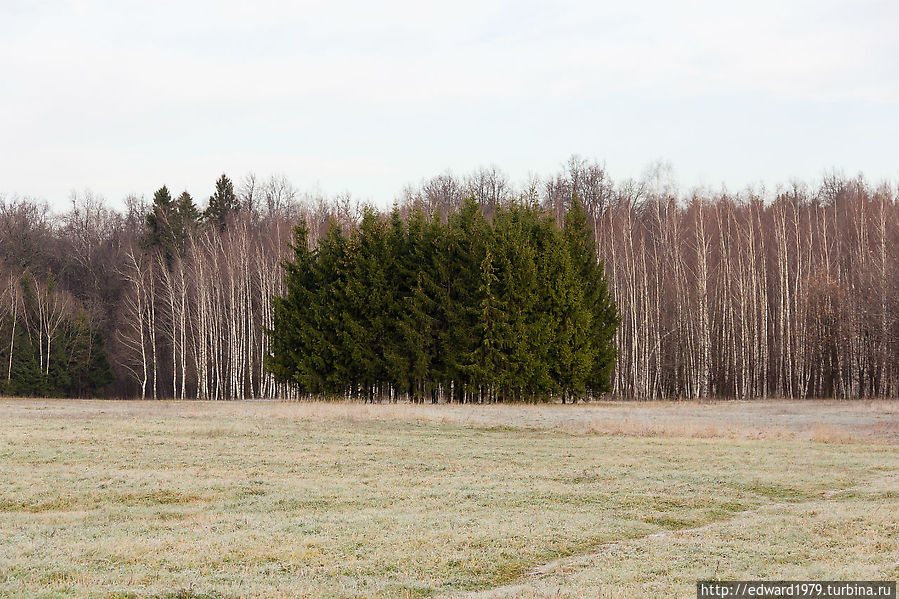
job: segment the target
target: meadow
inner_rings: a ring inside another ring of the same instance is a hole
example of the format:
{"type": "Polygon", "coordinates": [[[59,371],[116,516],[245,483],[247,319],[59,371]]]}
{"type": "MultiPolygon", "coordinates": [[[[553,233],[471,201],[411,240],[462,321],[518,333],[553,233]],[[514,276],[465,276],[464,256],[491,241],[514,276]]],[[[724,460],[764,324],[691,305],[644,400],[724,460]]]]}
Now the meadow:
{"type": "Polygon", "coordinates": [[[511,406],[238,402],[161,402],[1,399],[0,404],[0,597],[206,598],[267,597],[694,597],[696,579],[897,579],[899,573],[899,401],[801,401],[609,403],[567,406],[511,406]]]}

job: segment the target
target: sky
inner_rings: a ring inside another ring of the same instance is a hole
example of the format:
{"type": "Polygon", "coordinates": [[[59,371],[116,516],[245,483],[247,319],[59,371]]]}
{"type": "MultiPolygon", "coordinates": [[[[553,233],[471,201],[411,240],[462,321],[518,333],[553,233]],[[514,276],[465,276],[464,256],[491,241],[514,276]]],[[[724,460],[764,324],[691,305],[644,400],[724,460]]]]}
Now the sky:
{"type": "Polygon", "coordinates": [[[0,0],[0,193],[34,196],[64,210],[71,191],[89,188],[117,206],[130,193],[149,196],[164,183],[175,193],[187,189],[202,203],[223,171],[237,181],[246,173],[286,175],[298,189],[343,193],[387,207],[406,185],[446,171],[465,174],[481,166],[497,166],[514,181],[557,172],[572,154],[604,162],[613,180],[642,176],[650,164],[669,161],[681,188],[812,182],[834,169],[874,181],[899,179],[899,2],[862,0],[565,2],[561,1],[350,2],[104,1],[0,0]]]}

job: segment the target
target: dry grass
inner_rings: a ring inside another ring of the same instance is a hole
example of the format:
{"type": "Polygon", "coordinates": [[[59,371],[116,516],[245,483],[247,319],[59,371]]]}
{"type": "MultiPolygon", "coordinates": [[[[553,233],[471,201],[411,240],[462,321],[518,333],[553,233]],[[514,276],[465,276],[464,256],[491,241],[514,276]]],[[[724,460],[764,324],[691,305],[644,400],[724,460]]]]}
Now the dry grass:
{"type": "MultiPolygon", "coordinates": [[[[605,402],[564,406],[556,404],[493,405],[367,404],[332,402],[137,402],[82,401],[74,411],[67,400],[0,400],[0,406],[23,414],[38,411],[49,416],[62,413],[77,418],[80,414],[155,417],[203,418],[207,416],[281,418],[306,421],[340,421],[346,423],[379,422],[423,423],[490,428],[518,428],[584,434],[605,434],[650,437],[671,437],[794,440],[843,443],[852,442],[899,443],[899,400],[776,400],[683,402],[669,401],[639,402],[605,402]]],[[[214,428],[206,434],[220,434],[226,430],[214,428]]]]}
{"type": "Polygon", "coordinates": [[[657,596],[659,588],[690,597],[694,578],[720,573],[786,573],[797,579],[828,572],[896,577],[895,477],[899,470],[895,440],[899,403],[788,402],[563,406],[439,406],[251,403],[105,402],[2,400],[0,412],[0,597],[413,597],[492,589],[517,597],[597,595],[657,596]],[[536,579],[527,573],[563,556],[583,556],[536,579]]]}
{"type": "Polygon", "coordinates": [[[695,580],[806,580],[899,579],[899,520],[895,511],[899,494],[899,478],[893,476],[875,480],[872,485],[828,498],[789,504],[770,505],[697,528],[658,534],[612,544],[590,554],[557,562],[550,568],[543,568],[517,583],[481,592],[450,595],[469,599],[604,598],[660,597],[694,597],[695,580]]]}

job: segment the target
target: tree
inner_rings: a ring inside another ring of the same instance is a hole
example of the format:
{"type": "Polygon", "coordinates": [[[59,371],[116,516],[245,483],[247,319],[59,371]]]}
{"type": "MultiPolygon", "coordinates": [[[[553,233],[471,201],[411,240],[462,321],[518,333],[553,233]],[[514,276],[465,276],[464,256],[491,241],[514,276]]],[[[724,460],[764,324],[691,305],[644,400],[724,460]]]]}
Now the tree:
{"type": "Polygon", "coordinates": [[[604,265],[597,257],[594,233],[589,230],[587,214],[576,192],[564,219],[564,237],[572,265],[579,279],[583,282],[582,289],[583,293],[582,304],[590,316],[591,360],[592,364],[585,384],[595,395],[611,391],[611,376],[616,362],[617,352],[615,345],[615,334],[620,323],[615,302],[608,290],[604,272],[604,265]]]}
{"type": "Polygon", "coordinates": [[[477,351],[482,341],[478,325],[481,284],[481,269],[487,252],[486,220],[474,198],[468,197],[463,203],[458,213],[450,215],[443,256],[438,259],[446,265],[440,276],[448,292],[443,296],[442,313],[445,324],[443,331],[444,373],[457,400],[463,403],[467,402],[480,373],[477,351]]]}
{"type": "Polygon", "coordinates": [[[405,234],[404,250],[397,258],[397,268],[406,282],[403,287],[408,291],[396,306],[401,315],[397,322],[399,337],[399,354],[394,359],[394,364],[404,364],[407,369],[406,374],[397,376],[397,381],[408,383],[408,391],[413,401],[423,401],[427,396],[436,401],[436,387],[433,374],[438,371],[435,341],[437,329],[437,321],[434,310],[436,290],[432,269],[435,258],[435,249],[440,229],[437,219],[427,222],[420,206],[415,206],[404,226],[405,234]]]}
{"type": "Polygon", "coordinates": [[[146,215],[146,231],[145,242],[148,247],[160,247],[165,254],[169,258],[176,253],[177,244],[176,235],[176,211],[170,194],[165,184],[154,193],[151,211],[146,215]]]}
{"type": "Polygon", "coordinates": [[[178,198],[175,203],[176,223],[176,233],[180,254],[183,255],[185,241],[189,235],[193,233],[200,220],[201,215],[190,194],[185,190],[178,198]]]}
{"type": "Polygon", "coordinates": [[[215,192],[210,196],[208,205],[204,214],[206,221],[210,223],[220,231],[224,231],[228,223],[229,216],[239,209],[240,203],[234,191],[233,184],[229,178],[224,174],[215,183],[215,192]]]}
{"type": "Polygon", "coordinates": [[[386,227],[374,210],[366,207],[358,230],[352,233],[346,246],[345,260],[340,284],[344,293],[337,296],[343,299],[339,332],[342,347],[349,357],[349,378],[361,386],[364,396],[372,400],[379,385],[386,382],[387,368],[384,352],[388,337],[388,321],[394,300],[390,274],[393,270],[388,244],[386,227]]]}
{"type": "Polygon", "coordinates": [[[495,296],[498,301],[496,325],[502,355],[497,380],[501,398],[521,399],[538,395],[548,377],[546,362],[540,359],[550,332],[541,320],[538,303],[539,299],[537,284],[536,248],[532,237],[539,219],[535,211],[520,205],[513,205],[506,209],[499,208],[494,218],[494,231],[492,257],[496,273],[496,289],[495,296]]]}

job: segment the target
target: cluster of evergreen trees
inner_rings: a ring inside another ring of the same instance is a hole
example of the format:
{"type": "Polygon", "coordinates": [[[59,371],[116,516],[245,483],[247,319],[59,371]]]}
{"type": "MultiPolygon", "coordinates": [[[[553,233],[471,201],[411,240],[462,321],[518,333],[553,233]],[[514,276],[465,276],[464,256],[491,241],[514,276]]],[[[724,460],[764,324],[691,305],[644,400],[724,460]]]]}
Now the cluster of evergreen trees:
{"type": "Polygon", "coordinates": [[[186,242],[191,235],[203,221],[220,231],[224,231],[229,217],[239,209],[239,204],[232,181],[223,173],[216,182],[216,191],[210,196],[207,208],[201,213],[190,194],[186,191],[182,192],[177,199],[173,199],[167,187],[163,186],[154,193],[152,206],[146,217],[144,240],[145,246],[161,248],[168,262],[175,256],[184,254],[186,242]]]}
{"type": "Polygon", "coordinates": [[[417,400],[472,402],[566,398],[608,392],[616,355],[614,339],[619,319],[616,306],[608,291],[584,209],[575,198],[560,227],[547,212],[517,202],[497,209],[488,221],[478,202],[471,198],[444,220],[415,209],[404,219],[396,209],[388,219],[366,209],[358,227],[344,235],[335,221],[317,247],[311,248],[305,220],[294,231],[293,258],[284,262],[286,294],[273,298],[274,313],[268,369],[278,380],[296,385],[305,393],[354,396],[364,398],[405,396],[417,400]]]}

